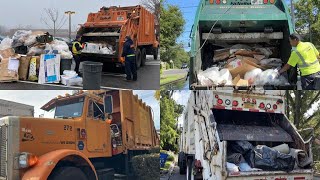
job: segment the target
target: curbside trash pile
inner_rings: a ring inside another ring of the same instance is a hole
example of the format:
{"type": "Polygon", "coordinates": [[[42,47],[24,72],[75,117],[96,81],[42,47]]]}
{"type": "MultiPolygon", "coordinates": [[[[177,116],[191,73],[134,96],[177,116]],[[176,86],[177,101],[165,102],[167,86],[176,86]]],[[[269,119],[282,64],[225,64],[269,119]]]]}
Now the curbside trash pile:
{"type": "Polygon", "coordinates": [[[278,57],[278,53],[276,49],[272,47],[261,47],[257,45],[253,47],[241,44],[237,44],[228,48],[214,50],[213,58],[211,63],[213,66],[205,70],[198,73],[197,75],[200,85],[205,86],[257,86],[272,85],[276,86],[283,85],[290,85],[286,77],[282,75],[278,75],[278,71],[283,64],[282,60],[274,57],[278,57]]]}
{"type": "Polygon", "coordinates": [[[71,66],[67,67],[63,64],[71,64],[73,56],[67,43],[53,38],[49,33],[39,32],[40,31],[35,32],[23,30],[19,30],[14,33],[12,38],[6,37],[0,44],[0,82],[14,82],[19,80],[30,81],[36,81],[40,84],[51,83],[60,83],[68,86],[73,85],[82,86],[82,78],[78,76],[79,75],[71,71],[71,66]],[[66,69],[66,75],[61,73],[66,69]],[[64,61],[61,68],[60,66],[60,62],[64,61]],[[65,61],[71,61],[69,63],[65,63],[65,61]]]}

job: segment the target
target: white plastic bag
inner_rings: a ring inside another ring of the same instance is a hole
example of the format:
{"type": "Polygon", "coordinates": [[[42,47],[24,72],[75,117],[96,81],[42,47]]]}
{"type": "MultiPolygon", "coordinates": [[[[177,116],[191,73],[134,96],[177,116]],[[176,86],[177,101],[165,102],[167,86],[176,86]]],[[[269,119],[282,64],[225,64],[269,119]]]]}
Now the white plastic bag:
{"type": "Polygon", "coordinates": [[[238,166],[232,163],[227,162],[227,171],[233,173],[235,172],[239,172],[239,170],[238,166]]]}
{"type": "Polygon", "coordinates": [[[222,71],[221,69],[219,73],[220,75],[220,79],[218,83],[220,85],[232,85],[232,76],[229,70],[227,69],[222,69],[222,71]]]}
{"type": "Polygon", "coordinates": [[[36,43],[38,41],[36,39],[37,35],[31,35],[29,36],[28,36],[24,43],[25,46],[30,46],[36,43]]]}
{"type": "Polygon", "coordinates": [[[244,77],[245,80],[248,80],[249,84],[254,84],[256,80],[263,71],[261,69],[257,68],[255,69],[254,69],[250,71],[247,72],[244,77]]]}
{"type": "Polygon", "coordinates": [[[275,69],[269,69],[267,70],[262,72],[259,77],[255,82],[255,85],[259,85],[263,86],[264,85],[273,85],[277,86],[282,85],[287,85],[289,84],[287,80],[284,76],[278,76],[277,70],[275,69]]]}
{"type": "Polygon", "coordinates": [[[63,51],[59,54],[61,54],[61,59],[72,59],[73,57],[72,53],[70,52],[72,51],[63,51]]]}
{"type": "Polygon", "coordinates": [[[27,55],[33,56],[38,55],[39,55],[43,54],[44,50],[45,49],[41,48],[34,46],[35,47],[31,47],[28,51],[27,55]]]}
{"type": "Polygon", "coordinates": [[[32,31],[21,30],[17,30],[19,31],[16,31],[12,38],[13,40],[12,46],[14,47],[18,47],[19,46],[24,45],[25,42],[32,33],[32,31]]]}
{"type": "Polygon", "coordinates": [[[279,67],[282,66],[282,62],[283,63],[281,59],[275,58],[272,58],[268,59],[264,59],[260,61],[260,64],[263,65],[267,65],[277,68],[275,67],[279,67]]]}
{"type": "Polygon", "coordinates": [[[4,50],[12,47],[12,44],[13,40],[9,38],[5,38],[1,41],[0,46],[0,50],[4,50]]]}
{"type": "Polygon", "coordinates": [[[57,50],[59,54],[60,53],[63,51],[67,51],[65,52],[69,51],[69,47],[66,42],[55,39],[51,44],[53,50],[57,50]]]}

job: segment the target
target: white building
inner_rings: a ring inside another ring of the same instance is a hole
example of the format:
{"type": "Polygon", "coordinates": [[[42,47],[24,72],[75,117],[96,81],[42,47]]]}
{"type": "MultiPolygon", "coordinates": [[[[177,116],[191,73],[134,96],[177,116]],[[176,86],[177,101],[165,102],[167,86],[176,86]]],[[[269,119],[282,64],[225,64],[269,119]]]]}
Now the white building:
{"type": "Polygon", "coordinates": [[[34,107],[29,105],[18,103],[10,101],[0,99],[0,118],[6,116],[29,116],[33,117],[34,115],[34,107]]]}

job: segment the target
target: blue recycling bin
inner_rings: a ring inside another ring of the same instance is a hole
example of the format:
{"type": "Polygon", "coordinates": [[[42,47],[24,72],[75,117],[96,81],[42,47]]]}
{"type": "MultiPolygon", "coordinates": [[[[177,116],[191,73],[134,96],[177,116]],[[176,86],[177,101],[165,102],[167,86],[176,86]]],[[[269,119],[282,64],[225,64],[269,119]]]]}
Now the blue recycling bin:
{"type": "Polygon", "coordinates": [[[160,153],[160,167],[163,168],[164,168],[165,164],[167,160],[168,154],[162,153],[160,153]]]}

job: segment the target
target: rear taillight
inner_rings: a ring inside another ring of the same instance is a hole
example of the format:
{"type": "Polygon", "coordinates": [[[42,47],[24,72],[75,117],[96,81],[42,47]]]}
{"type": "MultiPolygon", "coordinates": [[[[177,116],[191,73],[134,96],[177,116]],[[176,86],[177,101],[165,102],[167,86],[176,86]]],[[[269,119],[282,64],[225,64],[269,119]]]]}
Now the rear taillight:
{"type": "Polygon", "coordinates": [[[218,101],[218,104],[222,105],[220,104],[223,104],[223,100],[222,99],[218,99],[217,103],[218,101]]]}
{"type": "Polygon", "coordinates": [[[260,109],[264,109],[265,108],[265,104],[264,103],[260,103],[259,107],[260,109]]]}
{"type": "Polygon", "coordinates": [[[273,4],[275,3],[275,0],[270,0],[270,3],[273,4]]]}
{"type": "Polygon", "coordinates": [[[214,2],[214,0],[210,0],[210,4],[213,4],[214,2]]]}
{"type": "Polygon", "coordinates": [[[263,0],[264,5],[265,4],[268,4],[268,0],[263,0]]]}
{"type": "Polygon", "coordinates": [[[220,0],[216,0],[216,4],[220,4],[221,1],[220,0]]]}
{"type": "Polygon", "coordinates": [[[277,105],[275,103],[273,106],[274,111],[275,110],[277,109],[277,105]]]}
{"type": "Polygon", "coordinates": [[[218,99],[220,97],[217,95],[215,95],[215,98],[218,99]]]}
{"type": "Polygon", "coordinates": [[[237,105],[238,107],[238,101],[233,101],[232,105],[236,107],[237,105]]]}

